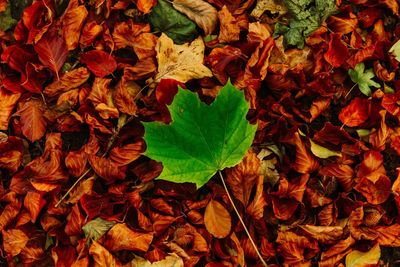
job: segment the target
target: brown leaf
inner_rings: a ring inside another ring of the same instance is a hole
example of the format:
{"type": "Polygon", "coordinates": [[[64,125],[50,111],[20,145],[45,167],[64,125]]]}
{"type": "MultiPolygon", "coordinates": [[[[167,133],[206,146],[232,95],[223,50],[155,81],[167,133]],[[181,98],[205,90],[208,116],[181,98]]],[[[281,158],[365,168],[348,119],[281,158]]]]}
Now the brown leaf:
{"type": "Polygon", "coordinates": [[[151,262],[145,259],[138,256],[135,256],[135,257],[132,261],[127,264],[124,265],[124,267],[184,267],[184,263],[182,259],[175,254],[171,254],[167,256],[166,255],[165,259],[151,262]]]}
{"type": "Polygon", "coordinates": [[[246,209],[246,212],[255,219],[258,220],[262,219],[264,215],[264,208],[267,204],[263,193],[264,191],[264,180],[263,176],[259,175],[257,180],[256,191],[253,200],[250,204],[246,209]]]}
{"type": "Polygon", "coordinates": [[[316,170],[319,166],[319,163],[312,154],[306,147],[300,137],[299,133],[297,131],[294,135],[294,140],[296,147],[296,159],[293,167],[297,172],[305,174],[307,173],[311,173],[316,170]]]}
{"type": "Polygon", "coordinates": [[[216,26],[218,18],[218,14],[216,9],[208,3],[202,0],[174,0],[172,3],[175,9],[176,9],[187,16],[197,24],[204,32],[206,36],[211,34],[214,30],[216,26]]]}
{"type": "Polygon", "coordinates": [[[38,216],[41,210],[45,205],[46,201],[40,193],[31,191],[26,194],[26,195],[24,199],[24,207],[29,211],[30,217],[32,223],[35,223],[38,216]]]}
{"type": "Polygon", "coordinates": [[[65,202],[68,203],[75,204],[79,201],[82,196],[86,194],[90,194],[92,191],[93,185],[96,179],[94,176],[91,177],[82,181],[71,191],[69,195],[69,199],[65,202]]]}
{"type": "Polygon", "coordinates": [[[377,244],[369,250],[365,252],[363,252],[355,250],[348,254],[345,259],[346,267],[359,267],[372,266],[377,265],[381,256],[381,251],[380,246],[377,244]]]}
{"type": "Polygon", "coordinates": [[[339,226],[321,226],[307,225],[303,225],[299,227],[308,233],[307,234],[311,236],[313,238],[324,244],[332,244],[336,242],[342,238],[343,232],[343,228],[339,226]]]}
{"type": "Polygon", "coordinates": [[[369,103],[368,99],[362,98],[357,97],[352,100],[349,105],[342,109],[342,110],[339,115],[339,118],[343,124],[347,126],[352,127],[358,126],[367,120],[369,116],[369,108],[368,110],[369,103]]]}
{"type": "Polygon", "coordinates": [[[92,245],[91,245],[89,250],[89,254],[92,255],[94,261],[94,265],[92,266],[99,267],[109,266],[112,267],[122,267],[122,264],[107,250],[97,242],[93,241],[92,245]]]}
{"type": "Polygon", "coordinates": [[[19,99],[21,95],[21,94],[18,93],[14,94],[7,91],[3,88],[0,88],[0,100],[1,98],[0,105],[0,130],[6,130],[8,129],[9,119],[13,110],[15,105],[19,99]]]}
{"type": "Polygon", "coordinates": [[[46,95],[52,97],[67,91],[77,88],[83,84],[87,81],[90,75],[89,71],[84,67],[79,67],[81,68],[74,69],[71,71],[65,73],[61,76],[59,80],[54,81],[45,88],[44,93],[46,95]]]}
{"type": "Polygon", "coordinates": [[[47,123],[43,115],[44,111],[44,107],[41,100],[34,99],[30,99],[22,104],[21,108],[17,111],[20,115],[21,124],[22,132],[26,138],[28,138],[31,142],[35,142],[43,137],[46,131],[46,127],[47,123]]]}
{"type": "Polygon", "coordinates": [[[115,181],[113,180],[120,179],[118,180],[124,179],[126,175],[125,170],[123,167],[121,167],[115,162],[110,159],[93,155],[91,155],[90,157],[89,155],[89,160],[90,164],[95,172],[101,177],[110,182],[115,181]]]}
{"type": "Polygon", "coordinates": [[[146,252],[148,250],[151,243],[153,239],[153,233],[148,233],[138,232],[131,229],[124,223],[120,223],[113,226],[108,232],[106,236],[104,246],[110,250],[113,251],[127,250],[132,251],[146,252]]]}
{"type": "Polygon", "coordinates": [[[113,93],[113,101],[118,110],[122,113],[124,113],[130,115],[135,115],[137,111],[137,107],[135,101],[141,89],[139,85],[133,81],[128,81],[123,78],[119,83],[116,88],[116,89],[113,93]]]}
{"type": "Polygon", "coordinates": [[[218,38],[221,43],[227,43],[235,41],[238,41],[240,38],[240,28],[237,21],[233,16],[226,6],[224,6],[218,13],[218,17],[220,21],[220,31],[219,36],[218,38]]]}
{"type": "Polygon", "coordinates": [[[153,7],[157,4],[157,0],[134,0],[136,3],[138,10],[146,14],[150,12],[152,8],[153,7]]]}
{"type": "Polygon", "coordinates": [[[364,176],[355,186],[354,189],[362,194],[366,198],[369,203],[376,205],[381,204],[386,201],[389,197],[391,193],[391,183],[390,179],[386,176],[382,175],[376,181],[372,181],[364,176]]]}
{"type": "Polygon", "coordinates": [[[29,238],[23,231],[16,229],[12,229],[8,230],[3,230],[2,232],[3,240],[3,244],[5,252],[9,254],[13,257],[19,254],[26,245],[28,242],[29,238]]]}
{"type": "Polygon", "coordinates": [[[260,161],[257,157],[255,153],[249,150],[243,159],[239,164],[232,168],[228,168],[225,173],[226,173],[226,182],[229,186],[232,193],[235,197],[237,199],[246,207],[248,206],[251,194],[253,189],[257,182],[258,177],[260,173],[260,161]]]}
{"type": "Polygon", "coordinates": [[[224,238],[228,236],[231,231],[231,217],[227,209],[219,202],[211,199],[206,208],[204,217],[204,221],[207,231],[211,233],[214,237],[219,238],[224,238]]]}

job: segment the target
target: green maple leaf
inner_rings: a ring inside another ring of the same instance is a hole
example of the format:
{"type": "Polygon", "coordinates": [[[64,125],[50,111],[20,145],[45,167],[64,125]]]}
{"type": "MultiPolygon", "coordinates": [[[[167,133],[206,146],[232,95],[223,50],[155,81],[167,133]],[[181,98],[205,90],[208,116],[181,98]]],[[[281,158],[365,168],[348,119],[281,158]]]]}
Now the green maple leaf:
{"type": "Polygon", "coordinates": [[[373,69],[369,69],[365,70],[365,66],[364,63],[360,63],[355,66],[354,70],[349,68],[348,73],[352,81],[357,84],[361,92],[367,96],[371,96],[371,90],[370,86],[377,88],[379,88],[380,84],[372,80],[372,78],[376,76],[375,75],[373,71],[373,69]]]}
{"type": "Polygon", "coordinates": [[[157,122],[144,123],[145,131],[144,139],[147,145],[145,155],[155,160],[163,162],[163,170],[158,179],[181,183],[186,182],[195,183],[199,188],[203,185],[218,171],[238,164],[252,143],[257,127],[256,125],[252,125],[245,119],[249,106],[244,97],[244,93],[235,88],[229,81],[220,91],[214,102],[210,105],[201,102],[196,93],[180,88],[172,104],[168,107],[171,114],[172,123],[168,125],[157,122]]]}

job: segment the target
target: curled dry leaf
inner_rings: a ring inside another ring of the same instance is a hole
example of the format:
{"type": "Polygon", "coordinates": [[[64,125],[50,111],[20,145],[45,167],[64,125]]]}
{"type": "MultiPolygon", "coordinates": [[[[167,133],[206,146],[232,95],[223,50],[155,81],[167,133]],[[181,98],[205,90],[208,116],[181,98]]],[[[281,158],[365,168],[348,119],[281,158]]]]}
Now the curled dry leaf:
{"type": "Polygon", "coordinates": [[[94,262],[94,266],[97,267],[109,266],[118,267],[122,267],[122,264],[107,250],[101,245],[98,242],[94,241],[91,245],[89,249],[89,254],[92,255],[94,262]]]}
{"type": "Polygon", "coordinates": [[[211,34],[214,30],[216,26],[218,18],[217,10],[213,6],[206,2],[202,0],[174,0],[172,3],[175,9],[176,9],[184,14],[194,21],[195,21],[198,26],[204,31],[205,35],[211,34]]]}
{"type": "Polygon", "coordinates": [[[103,51],[99,50],[94,50],[87,52],[81,56],[81,62],[87,65],[88,69],[98,77],[103,77],[108,75],[114,72],[117,67],[117,63],[114,58],[109,54],[103,51]]]}
{"type": "Polygon", "coordinates": [[[131,229],[124,223],[118,223],[111,228],[106,235],[104,246],[110,250],[113,251],[127,250],[134,251],[145,252],[148,250],[151,243],[153,239],[153,233],[148,233],[138,232],[131,229]]]}
{"type": "Polygon", "coordinates": [[[125,267],[184,267],[184,263],[181,257],[180,257],[175,254],[169,254],[163,260],[155,261],[151,262],[141,257],[137,256],[130,262],[127,264],[123,266],[125,267]]]}
{"type": "Polygon", "coordinates": [[[380,246],[377,244],[374,246],[369,250],[365,252],[363,252],[356,250],[353,251],[346,256],[346,267],[361,267],[366,266],[375,265],[378,263],[381,256],[381,251],[380,246]]]}
{"type": "Polygon", "coordinates": [[[87,8],[83,5],[78,5],[78,1],[70,1],[69,5],[66,10],[62,18],[62,34],[67,46],[68,51],[74,50],[78,45],[81,30],[83,26],[85,20],[88,14],[87,8]]]}
{"type": "Polygon", "coordinates": [[[8,230],[2,230],[3,242],[5,252],[13,257],[21,253],[22,249],[24,249],[29,240],[29,237],[21,230],[16,229],[12,229],[8,230]]]}
{"type": "Polygon", "coordinates": [[[16,94],[11,93],[7,91],[3,88],[0,88],[0,100],[1,98],[0,105],[0,130],[7,130],[9,121],[9,119],[16,104],[20,97],[20,94],[16,93],[16,94]]]}
{"type": "Polygon", "coordinates": [[[189,44],[175,45],[172,40],[166,34],[162,34],[158,41],[156,46],[158,66],[158,72],[154,80],[157,82],[164,78],[171,78],[184,83],[192,79],[199,79],[205,77],[211,77],[212,73],[207,67],[203,65],[204,51],[205,47],[201,38],[198,38],[189,44]]]}
{"type": "Polygon", "coordinates": [[[211,199],[206,208],[204,217],[204,221],[207,231],[211,233],[214,237],[219,238],[224,238],[228,236],[231,231],[231,217],[227,209],[219,202],[215,200],[211,199]]]}
{"type": "Polygon", "coordinates": [[[20,114],[20,118],[22,127],[22,132],[26,138],[28,138],[31,142],[35,142],[43,137],[46,131],[46,127],[47,123],[43,115],[45,108],[43,104],[42,100],[32,99],[25,102],[20,108],[18,112],[20,114]]]}
{"type": "Polygon", "coordinates": [[[87,81],[90,75],[89,71],[84,67],[79,67],[81,68],[74,69],[71,71],[64,73],[60,78],[60,79],[54,81],[45,88],[44,93],[46,95],[52,97],[67,91],[77,88],[83,84],[87,81]]]}

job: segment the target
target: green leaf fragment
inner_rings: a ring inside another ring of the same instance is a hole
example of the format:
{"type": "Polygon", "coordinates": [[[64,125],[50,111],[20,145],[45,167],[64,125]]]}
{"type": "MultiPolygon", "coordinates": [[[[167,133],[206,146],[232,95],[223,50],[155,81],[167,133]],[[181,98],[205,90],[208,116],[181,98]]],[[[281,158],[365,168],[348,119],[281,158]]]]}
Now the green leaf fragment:
{"type": "Polygon", "coordinates": [[[111,227],[115,225],[115,223],[113,222],[107,221],[102,219],[98,217],[98,218],[95,219],[85,224],[82,228],[84,232],[85,236],[88,240],[88,241],[93,240],[97,241],[97,240],[105,234],[111,227]]]}
{"type": "Polygon", "coordinates": [[[186,182],[194,183],[199,187],[205,184],[216,172],[225,168],[234,166],[239,163],[252,143],[258,125],[252,125],[245,119],[250,105],[245,100],[243,91],[239,91],[229,81],[220,91],[214,102],[210,105],[201,102],[197,94],[180,88],[172,103],[168,108],[171,114],[172,123],[168,125],[157,122],[144,123],[145,131],[144,139],[147,145],[145,155],[155,160],[163,162],[163,170],[158,179],[181,183],[186,182]]]}
{"type": "Polygon", "coordinates": [[[274,38],[280,35],[284,35],[284,44],[295,46],[300,49],[304,48],[305,38],[315,31],[328,17],[336,12],[336,4],[335,0],[283,0],[291,16],[289,20],[289,24],[285,26],[278,22],[275,27],[274,38]]]}
{"type": "Polygon", "coordinates": [[[0,13],[0,30],[5,31],[9,30],[10,29],[17,24],[18,21],[12,17],[11,12],[11,8],[9,4],[7,4],[7,7],[5,11],[0,13]]]}
{"type": "Polygon", "coordinates": [[[163,32],[166,34],[172,39],[173,39],[175,44],[180,44],[194,40],[198,35],[196,28],[196,24],[174,8],[171,4],[164,0],[158,0],[158,4],[154,7],[148,18],[154,32],[155,31],[163,32]]]}
{"type": "Polygon", "coordinates": [[[375,75],[373,71],[373,69],[369,69],[365,70],[365,66],[364,63],[360,63],[355,66],[354,70],[349,68],[348,73],[352,81],[357,84],[360,90],[363,94],[370,97],[372,92],[370,87],[380,88],[380,84],[372,80],[372,78],[376,76],[375,75]]]}

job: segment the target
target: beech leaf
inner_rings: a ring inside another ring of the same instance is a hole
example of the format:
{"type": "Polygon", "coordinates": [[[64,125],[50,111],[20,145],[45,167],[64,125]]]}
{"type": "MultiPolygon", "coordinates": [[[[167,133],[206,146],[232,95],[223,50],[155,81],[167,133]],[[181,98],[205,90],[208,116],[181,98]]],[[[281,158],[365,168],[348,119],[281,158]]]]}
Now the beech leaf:
{"type": "Polygon", "coordinates": [[[67,57],[68,53],[67,45],[63,38],[53,35],[48,35],[42,38],[41,38],[39,42],[35,45],[34,50],[39,54],[39,59],[43,65],[51,69],[56,75],[59,80],[59,71],[63,65],[67,57]]]}
{"type": "Polygon", "coordinates": [[[206,2],[201,0],[173,0],[173,7],[190,18],[192,20],[204,31],[205,35],[208,35],[212,33],[216,26],[218,18],[218,14],[216,9],[213,6],[206,2]]]}
{"type": "Polygon", "coordinates": [[[321,158],[325,159],[333,156],[337,156],[341,157],[343,155],[339,152],[333,151],[329,149],[319,145],[310,139],[310,141],[309,139],[311,145],[310,149],[313,154],[318,157],[321,158]]]}
{"type": "Polygon", "coordinates": [[[227,209],[219,202],[211,199],[206,208],[204,216],[204,223],[207,230],[209,232],[216,238],[224,238],[228,236],[231,230],[232,223],[231,222],[231,217],[227,209]]]}
{"type": "Polygon", "coordinates": [[[163,170],[158,178],[174,182],[191,182],[200,187],[206,183],[216,172],[225,168],[234,166],[239,163],[252,143],[257,127],[256,125],[252,125],[245,119],[249,106],[244,97],[244,92],[236,89],[229,81],[221,90],[212,104],[208,105],[200,101],[196,94],[180,88],[172,103],[168,108],[171,114],[172,123],[168,125],[158,122],[144,122],[145,132],[144,138],[147,144],[146,156],[163,163],[163,170]]]}
{"type": "Polygon", "coordinates": [[[201,38],[198,38],[189,44],[179,45],[175,45],[172,40],[166,34],[162,34],[158,41],[156,46],[158,65],[158,72],[154,80],[158,82],[162,79],[170,78],[178,81],[184,83],[192,79],[199,79],[205,77],[212,77],[212,71],[203,65],[204,51],[205,47],[201,38]]]}
{"type": "Polygon", "coordinates": [[[355,66],[354,70],[349,68],[348,73],[352,81],[357,84],[360,90],[363,94],[367,96],[371,96],[371,87],[379,88],[380,84],[372,80],[372,78],[376,76],[375,75],[373,69],[369,69],[365,70],[365,66],[364,63],[360,63],[355,66]]]}
{"type": "Polygon", "coordinates": [[[107,221],[102,219],[98,217],[98,218],[92,220],[85,224],[82,228],[86,238],[89,240],[92,240],[96,241],[106,233],[111,227],[115,225],[115,223],[113,222],[107,221]]]}
{"type": "Polygon", "coordinates": [[[372,266],[378,264],[381,255],[381,251],[378,243],[375,246],[368,251],[364,252],[359,251],[355,250],[348,254],[345,259],[346,267],[353,267],[372,266]]]}

